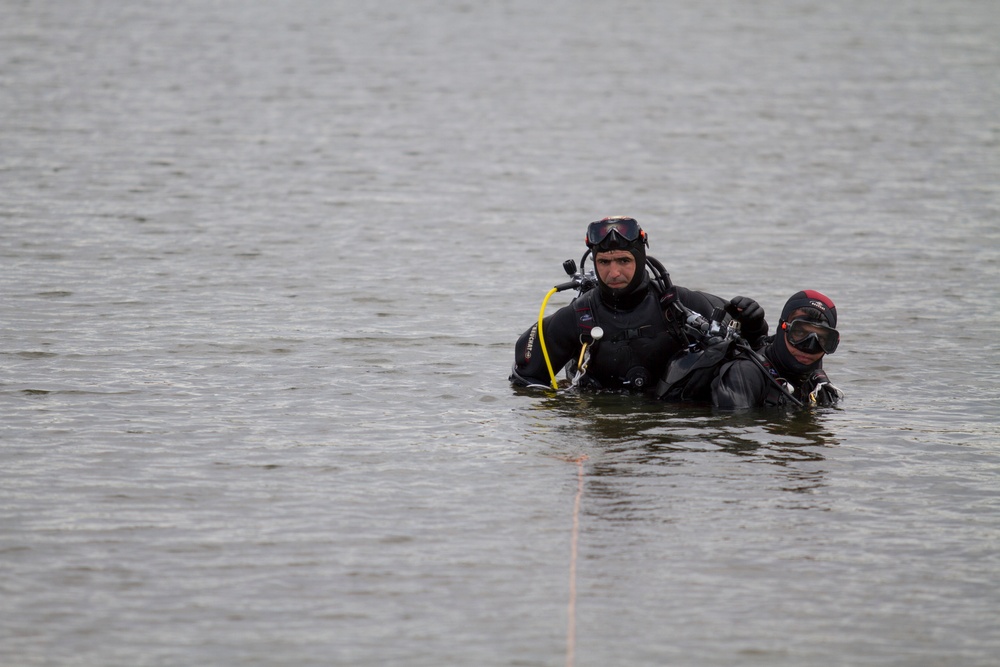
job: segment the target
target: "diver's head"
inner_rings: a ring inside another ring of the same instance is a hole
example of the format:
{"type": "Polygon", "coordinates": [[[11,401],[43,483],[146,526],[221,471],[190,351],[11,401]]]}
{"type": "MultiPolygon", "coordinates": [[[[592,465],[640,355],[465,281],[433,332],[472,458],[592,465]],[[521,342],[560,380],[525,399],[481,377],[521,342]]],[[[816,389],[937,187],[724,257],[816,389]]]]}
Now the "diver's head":
{"type": "Polygon", "coordinates": [[[614,299],[628,294],[636,290],[646,278],[646,254],[645,249],[648,244],[648,237],[634,218],[617,216],[590,223],[587,230],[586,242],[592,253],[602,295],[614,299]]]}
{"type": "Polygon", "coordinates": [[[835,329],[837,322],[837,308],[830,298],[815,290],[804,290],[798,292],[790,297],[783,308],[780,322],[790,321],[793,312],[800,309],[811,311],[810,318],[814,321],[823,323],[830,328],[835,329]]]}
{"type": "Polygon", "coordinates": [[[826,295],[813,290],[805,290],[796,293],[787,301],[782,311],[775,342],[775,349],[782,363],[792,370],[802,373],[817,367],[825,354],[832,354],[839,345],[839,333],[836,329],[837,317],[836,306],[826,295]]]}

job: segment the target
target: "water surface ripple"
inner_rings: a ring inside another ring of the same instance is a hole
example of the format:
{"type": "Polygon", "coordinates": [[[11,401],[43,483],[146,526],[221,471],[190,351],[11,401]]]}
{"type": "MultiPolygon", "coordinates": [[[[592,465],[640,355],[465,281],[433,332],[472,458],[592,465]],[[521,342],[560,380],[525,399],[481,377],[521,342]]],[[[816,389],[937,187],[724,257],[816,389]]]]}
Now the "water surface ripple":
{"type": "Polygon", "coordinates": [[[576,461],[585,455],[576,572],[575,665],[984,666],[996,664],[1000,599],[1000,384],[1000,299],[1000,10],[989,0],[798,2],[415,2],[402,5],[294,0],[283,2],[5,2],[0,49],[0,662],[6,665],[553,665],[565,662],[576,461]],[[724,414],[621,396],[541,396],[507,386],[513,341],[533,320],[564,259],[581,257],[584,224],[611,213],[637,216],[676,283],[726,296],[754,295],[775,322],[785,297],[802,287],[822,290],[838,302],[844,343],[827,368],[849,397],[842,407],[808,414],[724,414]]]}

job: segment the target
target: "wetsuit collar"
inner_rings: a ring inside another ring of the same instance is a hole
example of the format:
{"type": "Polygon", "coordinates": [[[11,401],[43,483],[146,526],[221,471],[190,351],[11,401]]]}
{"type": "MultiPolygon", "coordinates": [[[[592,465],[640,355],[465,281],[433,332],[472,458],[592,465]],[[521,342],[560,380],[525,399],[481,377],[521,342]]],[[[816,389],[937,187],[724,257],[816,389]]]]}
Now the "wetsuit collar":
{"type": "Polygon", "coordinates": [[[780,376],[796,384],[814,371],[822,367],[822,358],[809,365],[802,364],[787,350],[784,331],[779,329],[772,341],[764,350],[765,357],[769,360],[780,376]]]}
{"type": "Polygon", "coordinates": [[[631,310],[638,306],[648,294],[650,281],[644,266],[637,268],[637,273],[642,272],[627,287],[617,290],[612,290],[603,283],[599,282],[600,297],[603,304],[615,311],[626,311],[631,310]]]}

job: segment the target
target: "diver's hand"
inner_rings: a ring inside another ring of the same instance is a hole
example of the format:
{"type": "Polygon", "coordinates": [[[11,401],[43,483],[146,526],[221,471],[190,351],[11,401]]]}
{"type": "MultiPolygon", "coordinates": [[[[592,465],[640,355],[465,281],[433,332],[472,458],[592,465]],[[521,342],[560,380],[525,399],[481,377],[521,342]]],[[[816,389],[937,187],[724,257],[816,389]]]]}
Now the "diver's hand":
{"type": "Polygon", "coordinates": [[[845,396],[843,391],[831,384],[826,372],[821,369],[814,372],[807,381],[803,384],[803,392],[811,405],[816,405],[827,406],[835,404],[845,396]]]}
{"type": "Polygon", "coordinates": [[[726,310],[732,317],[740,322],[741,328],[744,332],[756,333],[762,328],[766,331],[766,324],[764,323],[765,313],[763,307],[757,302],[749,297],[737,296],[732,299],[726,307],[726,310]]]}

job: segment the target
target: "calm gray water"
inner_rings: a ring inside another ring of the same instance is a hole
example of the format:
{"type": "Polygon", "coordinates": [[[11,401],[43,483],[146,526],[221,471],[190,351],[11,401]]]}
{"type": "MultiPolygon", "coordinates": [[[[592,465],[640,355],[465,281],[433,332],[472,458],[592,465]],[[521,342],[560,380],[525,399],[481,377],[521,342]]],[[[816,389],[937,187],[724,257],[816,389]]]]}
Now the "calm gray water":
{"type": "Polygon", "coordinates": [[[439,2],[0,0],[0,663],[7,665],[537,665],[844,666],[994,666],[1000,651],[1000,297],[1000,6],[992,0],[681,2],[675,0],[439,2]],[[564,259],[581,257],[585,223],[612,213],[638,217],[677,283],[727,296],[754,295],[775,321],[785,298],[800,287],[822,290],[839,304],[843,345],[826,367],[848,397],[842,407],[802,415],[724,414],[619,396],[534,395],[513,391],[506,382],[514,340],[533,320],[564,259]],[[582,470],[575,610],[570,608],[574,504],[582,470]]]}

